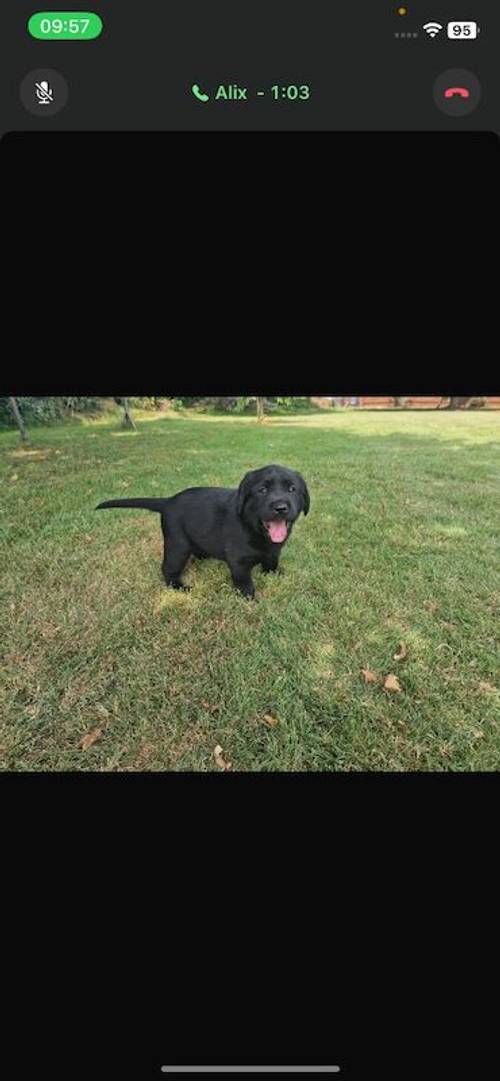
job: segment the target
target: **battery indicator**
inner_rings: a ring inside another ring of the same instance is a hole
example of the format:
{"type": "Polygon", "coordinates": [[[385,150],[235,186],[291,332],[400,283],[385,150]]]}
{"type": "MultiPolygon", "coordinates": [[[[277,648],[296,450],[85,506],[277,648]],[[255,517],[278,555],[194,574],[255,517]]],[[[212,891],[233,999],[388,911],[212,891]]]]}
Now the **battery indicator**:
{"type": "Polygon", "coordinates": [[[455,20],[447,24],[447,35],[449,39],[465,41],[477,39],[480,29],[478,23],[474,21],[463,21],[455,20]]]}

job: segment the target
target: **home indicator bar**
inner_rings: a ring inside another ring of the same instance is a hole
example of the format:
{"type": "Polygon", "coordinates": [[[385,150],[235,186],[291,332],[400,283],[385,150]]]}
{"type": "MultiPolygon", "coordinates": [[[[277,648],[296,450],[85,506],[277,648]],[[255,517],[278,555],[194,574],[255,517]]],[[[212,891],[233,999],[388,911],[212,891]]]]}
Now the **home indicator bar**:
{"type": "Polygon", "coordinates": [[[229,1066],[214,1066],[210,1065],[202,1066],[178,1066],[162,1065],[161,1071],[168,1074],[190,1074],[194,1075],[209,1074],[325,1074],[340,1073],[339,1065],[321,1066],[287,1066],[283,1065],[265,1066],[249,1066],[245,1065],[229,1066]]]}

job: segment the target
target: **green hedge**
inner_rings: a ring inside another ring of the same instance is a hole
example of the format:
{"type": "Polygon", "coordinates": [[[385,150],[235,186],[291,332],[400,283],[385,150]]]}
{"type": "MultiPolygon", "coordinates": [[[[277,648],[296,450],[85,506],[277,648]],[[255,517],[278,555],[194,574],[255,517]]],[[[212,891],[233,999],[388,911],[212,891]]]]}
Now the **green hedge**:
{"type": "MultiPolygon", "coordinates": [[[[240,413],[254,413],[256,409],[256,396],[237,397],[233,396],[220,396],[218,397],[183,397],[174,399],[173,404],[185,408],[196,407],[202,409],[240,413]]],[[[265,409],[271,412],[276,409],[290,411],[313,408],[307,397],[267,397],[265,409]]]]}
{"type": "MultiPolygon", "coordinates": [[[[68,396],[48,397],[31,397],[24,396],[16,398],[24,420],[27,426],[38,424],[51,423],[77,413],[87,413],[91,415],[97,415],[101,410],[100,400],[95,397],[72,397],[68,396]]],[[[0,397],[0,425],[10,427],[16,425],[9,402],[7,397],[0,397]]]]}
{"type": "MultiPolygon", "coordinates": [[[[109,398],[68,396],[34,397],[25,396],[16,398],[23,418],[28,428],[34,425],[52,423],[79,414],[94,416],[101,414],[108,409],[118,408],[115,398],[109,398]]],[[[256,400],[255,396],[239,397],[190,397],[170,398],[166,396],[151,396],[149,397],[129,397],[130,409],[162,410],[168,402],[174,408],[196,408],[201,410],[231,412],[237,414],[256,413],[256,400]]],[[[309,398],[274,397],[266,399],[266,412],[283,411],[298,411],[312,408],[309,398]]],[[[7,397],[0,397],[0,427],[15,427],[15,421],[7,397]]]]}

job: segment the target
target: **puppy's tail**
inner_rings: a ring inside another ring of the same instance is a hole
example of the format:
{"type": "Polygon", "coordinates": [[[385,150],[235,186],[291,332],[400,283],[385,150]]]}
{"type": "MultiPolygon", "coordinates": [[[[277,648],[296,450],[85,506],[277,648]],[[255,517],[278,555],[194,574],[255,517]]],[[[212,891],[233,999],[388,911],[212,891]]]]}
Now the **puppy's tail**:
{"type": "Polygon", "coordinates": [[[168,499],[154,498],[133,498],[131,499],[118,499],[103,502],[96,507],[96,509],[116,508],[117,507],[146,509],[152,511],[162,513],[169,501],[168,499]]]}

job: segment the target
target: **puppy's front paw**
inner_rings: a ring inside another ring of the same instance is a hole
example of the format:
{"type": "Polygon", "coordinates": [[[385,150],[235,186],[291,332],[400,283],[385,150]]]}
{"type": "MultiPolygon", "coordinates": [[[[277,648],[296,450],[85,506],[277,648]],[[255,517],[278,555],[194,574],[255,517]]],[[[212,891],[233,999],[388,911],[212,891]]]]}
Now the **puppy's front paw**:
{"type": "Polygon", "coordinates": [[[244,597],[247,600],[254,600],[255,598],[255,589],[249,590],[240,589],[239,591],[240,595],[244,597]]]}

